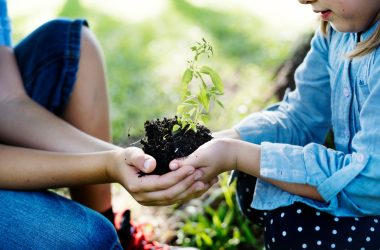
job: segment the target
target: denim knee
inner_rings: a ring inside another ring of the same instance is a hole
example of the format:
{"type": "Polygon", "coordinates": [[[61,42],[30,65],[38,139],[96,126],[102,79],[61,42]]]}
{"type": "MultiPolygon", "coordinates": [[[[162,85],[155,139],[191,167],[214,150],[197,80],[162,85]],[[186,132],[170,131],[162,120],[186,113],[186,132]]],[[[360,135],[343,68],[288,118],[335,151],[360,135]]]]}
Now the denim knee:
{"type": "Polygon", "coordinates": [[[110,222],[110,221],[100,214],[95,212],[86,219],[86,226],[82,227],[82,231],[75,232],[78,238],[74,243],[73,249],[90,249],[94,250],[99,249],[99,250],[108,249],[122,249],[119,243],[119,240],[116,231],[114,227],[110,222]]]}
{"type": "Polygon", "coordinates": [[[80,204],[50,192],[19,191],[5,190],[0,190],[0,230],[1,234],[0,239],[0,249],[10,249],[14,250],[29,249],[39,249],[72,250],[81,249],[85,250],[110,249],[121,249],[115,228],[104,216],[80,204]]]}
{"type": "MultiPolygon", "coordinates": [[[[105,217],[98,213],[88,209],[87,209],[86,214],[77,213],[75,218],[68,222],[70,223],[63,222],[62,225],[61,232],[57,235],[49,235],[53,238],[55,238],[55,243],[52,243],[45,240],[44,246],[39,246],[45,249],[50,248],[54,249],[75,250],[79,249],[84,250],[109,250],[122,249],[115,228],[105,217]]],[[[47,234],[51,234],[48,231],[47,234]]]]}

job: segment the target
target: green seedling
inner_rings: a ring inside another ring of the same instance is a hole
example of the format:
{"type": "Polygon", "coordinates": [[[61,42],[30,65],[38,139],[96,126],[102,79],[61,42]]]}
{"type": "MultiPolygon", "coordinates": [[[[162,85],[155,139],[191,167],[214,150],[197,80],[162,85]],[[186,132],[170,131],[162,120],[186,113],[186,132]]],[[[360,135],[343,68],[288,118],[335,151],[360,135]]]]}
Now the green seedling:
{"type": "Polygon", "coordinates": [[[210,106],[211,102],[216,102],[219,106],[223,108],[223,103],[217,98],[224,94],[224,85],[218,73],[209,66],[199,65],[199,62],[202,56],[207,56],[209,59],[213,54],[213,47],[203,38],[201,42],[197,42],[195,46],[191,47],[191,49],[194,53],[193,59],[188,61],[188,65],[182,76],[181,87],[181,99],[182,103],[177,107],[178,124],[173,127],[173,131],[180,129],[192,130],[196,132],[198,123],[205,124],[209,118],[210,106]],[[198,88],[197,92],[193,94],[190,84],[193,83],[198,85],[196,89],[198,88]]]}

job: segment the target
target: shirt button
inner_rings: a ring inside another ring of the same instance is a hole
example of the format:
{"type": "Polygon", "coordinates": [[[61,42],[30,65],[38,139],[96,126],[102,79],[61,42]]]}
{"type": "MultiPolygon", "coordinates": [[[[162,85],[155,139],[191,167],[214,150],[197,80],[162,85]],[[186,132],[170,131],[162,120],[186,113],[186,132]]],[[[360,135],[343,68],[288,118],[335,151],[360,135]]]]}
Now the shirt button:
{"type": "Polygon", "coordinates": [[[357,161],[360,163],[362,163],[364,159],[364,156],[362,154],[358,153],[356,157],[357,161]]]}
{"type": "Polygon", "coordinates": [[[350,94],[350,92],[348,88],[346,87],[343,89],[343,93],[345,97],[348,97],[350,94]]]}

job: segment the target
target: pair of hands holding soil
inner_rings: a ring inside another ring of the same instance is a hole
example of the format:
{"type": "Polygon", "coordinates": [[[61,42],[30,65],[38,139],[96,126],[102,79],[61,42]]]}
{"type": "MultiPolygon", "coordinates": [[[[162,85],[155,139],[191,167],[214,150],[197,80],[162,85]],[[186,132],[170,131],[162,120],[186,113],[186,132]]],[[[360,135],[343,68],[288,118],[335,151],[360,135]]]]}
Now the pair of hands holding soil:
{"type": "MultiPolygon", "coordinates": [[[[221,138],[216,138],[199,147],[199,148],[187,157],[171,161],[169,165],[171,171],[162,175],[145,175],[141,176],[141,172],[148,173],[152,172],[156,166],[156,160],[152,157],[144,153],[140,148],[134,147],[112,151],[115,157],[111,157],[118,160],[106,166],[111,179],[121,183],[138,202],[143,205],[154,206],[163,206],[178,203],[183,203],[189,200],[200,196],[218,181],[218,175],[223,172],[236,169],[236,156],[235,149],[232,142],[237,140],[221,138]]],[[[221,133],[233,138],[239,138],[235,131],[229,131],[226,133],[221,133]]]]}
{"type": "Polygon", "coordinates": [[[138,202],[143,205],[150,206],[163,206],[178,203],[183,203],[191,199],[198,197],[208,190],[212,185],[216,183],[218,179],[214,178],[209,181],[203,181],[204,175],[203,171],[189,165],[178,167],[174,170],[162,175],[145,175],[141,176],[141,172],[148,173],[152,172],[156,166],[156,160],[152,157],[144,153],[141,148],[133,147],[110,151],[111,156],[107,166],[107,172],[112,182],[117,182],[124,186],[127,190],[134,198],[138,202]]]}

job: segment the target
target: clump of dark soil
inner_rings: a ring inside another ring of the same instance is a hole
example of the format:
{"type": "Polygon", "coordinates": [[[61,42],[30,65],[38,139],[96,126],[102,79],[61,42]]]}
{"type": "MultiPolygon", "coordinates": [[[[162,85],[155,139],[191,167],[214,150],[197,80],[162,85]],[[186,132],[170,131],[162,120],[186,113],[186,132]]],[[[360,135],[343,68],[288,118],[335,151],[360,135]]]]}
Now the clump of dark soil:
{"type": "MultiPolygon", "coordinates": [[[[173,126],[178,123],[176,117],[170,119],[166,118],[162,120],[158,119],[151,121],[146,121],[144,125],[145,131],[145,136],[141,141],[143,151],[156,159],[157,163],[156,169],[151,174],[161,175],[170,171],[169,164],[173,159],[184,157],[189,155],[197,149],[201,145],[212,139],[211,131],[203,125],[197,124],[197,132],[186,128],[177,130],[173,132],[173,126]]],[[[145,175],[145,173],[141,173],[141,175],[145,175]]]]}

